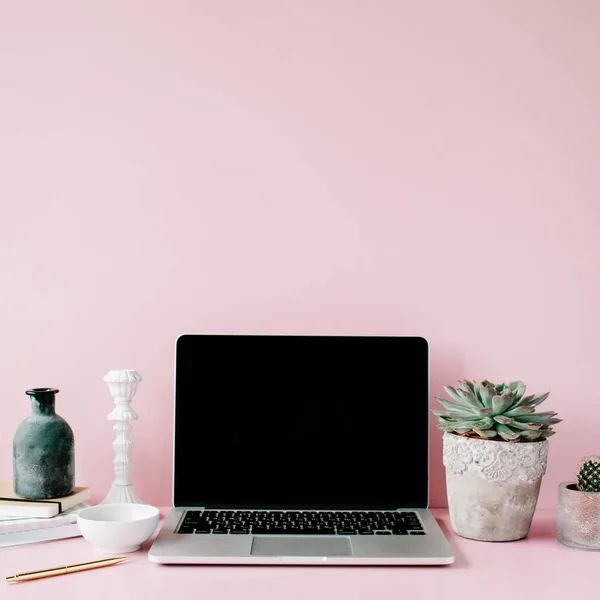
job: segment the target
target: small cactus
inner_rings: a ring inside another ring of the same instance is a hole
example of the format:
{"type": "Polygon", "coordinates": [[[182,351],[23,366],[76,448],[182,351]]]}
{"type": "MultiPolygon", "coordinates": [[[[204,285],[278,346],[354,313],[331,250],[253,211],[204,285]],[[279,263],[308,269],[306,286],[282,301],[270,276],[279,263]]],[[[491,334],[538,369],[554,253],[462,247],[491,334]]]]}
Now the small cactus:
{"type": "Polygon", "coordinates": [[[589,492],[600,492],[600,456],[590,456],[583,459],[580,463],[580,467],[577,476],[578,485],[577,486],[580,491],[589,492]]]}

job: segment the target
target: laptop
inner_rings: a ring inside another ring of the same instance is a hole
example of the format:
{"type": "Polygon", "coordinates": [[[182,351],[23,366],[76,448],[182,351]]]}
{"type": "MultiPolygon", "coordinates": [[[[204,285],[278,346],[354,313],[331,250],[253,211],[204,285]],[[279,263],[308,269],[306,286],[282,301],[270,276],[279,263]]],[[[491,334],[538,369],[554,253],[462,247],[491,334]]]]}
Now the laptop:
{"type": "Polygon", "coordinates": [[[279,335],[208,335],[184,334],[176,340],[173,509],[167,517],[148,554],[151,562],[170,564],[216,564],[427,565],[453,563],[454,553],[428,508],[428,436],[429,408],[427,340],[419,337],[279,335]]]}

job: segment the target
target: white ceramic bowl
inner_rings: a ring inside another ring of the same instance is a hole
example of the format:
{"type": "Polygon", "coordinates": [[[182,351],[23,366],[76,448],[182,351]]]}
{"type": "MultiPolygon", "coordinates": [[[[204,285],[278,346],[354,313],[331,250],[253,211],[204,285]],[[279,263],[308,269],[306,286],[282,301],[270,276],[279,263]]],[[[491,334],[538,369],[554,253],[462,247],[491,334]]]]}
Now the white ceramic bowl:
{"type": "Polygon", "coordinates": [[[93,545],[96,550],[102,552],[119,554],[133,552],[140,549],[141,545],[152,536],[159,522],[159,510],[152,506],[144,504],[102,504],[81,510],[77,516],[78,526],[84,538],[93,545]]]}

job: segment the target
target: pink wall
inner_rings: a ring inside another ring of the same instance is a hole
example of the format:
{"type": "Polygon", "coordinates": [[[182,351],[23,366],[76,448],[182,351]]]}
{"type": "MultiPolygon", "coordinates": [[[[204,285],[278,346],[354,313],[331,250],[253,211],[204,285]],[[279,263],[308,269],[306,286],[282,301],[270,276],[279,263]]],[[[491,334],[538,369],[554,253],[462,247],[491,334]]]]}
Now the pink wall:
{"type": "MultiPolygon", "coordinates": [[[[421,334],[432,346],[432,395],[459,378],[521,378],[536,392],[553,391],[546,405],[565,418],[551,442],[551,459],[539,503],[553,506],[558,482],[572,477],[579,455],[600,452],[597,372],[600,361],[600,205],[600,4],[594,0],[544,2],[540,0],[424,2],[330,0],[285,2],[275,0],[119,1],[89,2],[57,0],[49,2],[4,2],[0,10],[0,189],[2,224],[0,243],[0,479],[11,477],[11,441],[16,426],[29,412],[25,388],[50,385],[60,388],[57,407],[76,432],[78,482],[92,485],[96,501],[104,496],[112,480],[111,399],[101,377],[111,368],[136,368],[144,377],[134,404],[141,418],[134,426],[134,482],[144,501],[164,505],[170,502],[173,342],[179,332],[276,332],[354,334],[421,334]]],[[[434,430],[432,449],[432,505],[445,503],[439,432],[434,430]]]]}

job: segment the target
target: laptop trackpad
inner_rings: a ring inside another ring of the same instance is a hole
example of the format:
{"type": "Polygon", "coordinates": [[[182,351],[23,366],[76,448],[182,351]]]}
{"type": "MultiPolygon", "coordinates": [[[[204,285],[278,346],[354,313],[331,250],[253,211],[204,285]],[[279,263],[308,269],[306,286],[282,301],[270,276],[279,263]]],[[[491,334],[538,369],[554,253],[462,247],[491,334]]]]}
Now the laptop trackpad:
{"type": "Polygon", "coordinates": [[[263,536],[259,537],[254,537],[251,551],[251,555],[274,556],[352,556],[352,551],[350,541],[348,537],[284,537],[280,536],[274,537],[263,536]]]}

